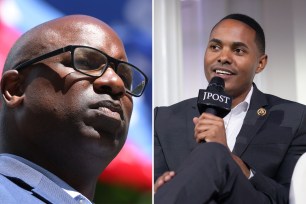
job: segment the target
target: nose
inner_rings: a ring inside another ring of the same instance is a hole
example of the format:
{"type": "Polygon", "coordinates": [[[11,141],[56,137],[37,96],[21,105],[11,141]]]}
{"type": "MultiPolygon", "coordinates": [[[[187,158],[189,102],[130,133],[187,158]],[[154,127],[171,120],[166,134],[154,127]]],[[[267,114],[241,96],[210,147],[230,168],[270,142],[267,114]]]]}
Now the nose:
{"type": "Polygon", "coordinates": [[[112,68],[107,68],[103,75],[95,79],[93,83],[94,90],[98,93],[106,93],[112,96],[112,97],[119,98],[126,94],[124,83],[122,80],[115,72],[112,68]]]}
{"type": "Polygon", "coordinates": [[[220,54],[218,58],[218,62],[222,65],[228,64],[229,65],[232,63],[231,54],[229,50],[223,49],[220,53],[220,54]]]}

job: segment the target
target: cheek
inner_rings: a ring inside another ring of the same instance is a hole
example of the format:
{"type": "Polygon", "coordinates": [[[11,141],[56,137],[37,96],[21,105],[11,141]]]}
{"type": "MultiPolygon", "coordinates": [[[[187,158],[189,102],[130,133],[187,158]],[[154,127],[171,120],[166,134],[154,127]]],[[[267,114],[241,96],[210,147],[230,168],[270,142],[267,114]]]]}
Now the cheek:
{"type": "Polygon", "coordinates": [[[29,85],[26,90],[24,102],[25,108],[27,108],[32,112],[38,112],[36,113],[43,112],[52,112],[54,108],[52,107],[54,103],[54,100],[56,100],[56,96],[55,96],[53,87],[46,81],[42,80],[37,80],[29,85]]]}
{"type": "Polygon", "coordinates": [[[212,65],[216,63],[218,59],[218,55],[214,53],[207,51],[206,50],[204,57],[204,70],[206,75],[209,74],[210,70],[209,70],[212,65]]]}
{"type": "Polygon", "coordinates": [[[209,70],[210,60],[209,58],[205,53],[204,58],[204,73],[207,79],[209,78],[209,73],[208,68],[209,70]]]}
{"type": "Polygon", "coordinates": [[[204,67],[207,67],[209,65],[210,59],[210,55],[208,55],[205,51],[204,58],[204,67]]]}
{"type": "Polygon", "coordinates": [[[23,130],[25,135],[32,135],[39,134],[42,132],[48,132],[50,131],[60,124],[58,119],[60,115],[57,104],[53,102],[57,100],[57,97],[52,94],[55,91],[50,90],[50,87],[44,86],[44,88],[36,88],[38,84],[34,83],[27,87],[25,94],[24,101],[18,112],[18,116],[17,121],[19,128],[23,130]],[[35,128],[32,127],[35,126],[35,128]]]}
{"type": "Polygon", "coordinates": [[[242,62],[241,60],[237,66],[238,67],[240,67],[240,71],[243,76],[248,79],[250,79],[254,78],[256,70],[256,63],[250,60],[243,60],[242,62]]]}
{"type": "Polygon", "coordinates": [[[133,108],[133,101],[132,97],[128,96],[126,96],[122,98],[121,103],[122,101],[122,106],[124,110],[126,118],[126,119],[129,123],[132,114],[133,108]]]}
{"type": "Polygon", "coordinates": [[[75,88],[71,87],[71,89],[66,92],[61,89],[58,89],[51,84],[49,80],[40,80],[32,83],[28,88],[26,92],[25,102],[25,106],[27,111],[40,117],[48,116],[50,118],[54,118],[59,121],[67,119],[67,117],[74,118],[68,115],[77,115],[81,110],[82,105],[85,101],[84,98],[80,97],[80,88],[75,88]]]}

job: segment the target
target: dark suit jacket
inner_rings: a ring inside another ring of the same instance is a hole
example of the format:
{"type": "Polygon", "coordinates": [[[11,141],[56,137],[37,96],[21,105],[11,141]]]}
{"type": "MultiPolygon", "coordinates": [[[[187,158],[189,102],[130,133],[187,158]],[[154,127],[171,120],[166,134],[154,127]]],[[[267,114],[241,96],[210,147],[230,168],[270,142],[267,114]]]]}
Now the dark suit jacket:
{"type": "MultiPolygon", "coordinates": [[[[303,105],[260,92],[254,84],[253,94],[251,98],[250,106],[241,129],[237,137],[233,152],[252,168],[256,173],[250,180],[255,189],[264,193],[275,203],[287,203],[291,177],[295,164],[302,153],[306,152],[306,107],[303,105]],[[261,108],[266,109],[266,114],[261,116],[256,112],[261,108]]],[[[196,97],[173,105],[169,107],[161,107],[155,108],[154,139],[154,173],[155,180],[165,171],[173,170],[176,171],[182,162],[197,144],[194,138],[194,125],[191,118],[199,116],[196,97]]]]}
{"type": "Polygon", "coordinates": [[[44,203],[65,204],[77,204],[77,202],[71,197],[55,183],[42,174],[31,167],[13,158],[4,155],[0,155],[0,203],[11,204],[40,204],[44,203]]]}

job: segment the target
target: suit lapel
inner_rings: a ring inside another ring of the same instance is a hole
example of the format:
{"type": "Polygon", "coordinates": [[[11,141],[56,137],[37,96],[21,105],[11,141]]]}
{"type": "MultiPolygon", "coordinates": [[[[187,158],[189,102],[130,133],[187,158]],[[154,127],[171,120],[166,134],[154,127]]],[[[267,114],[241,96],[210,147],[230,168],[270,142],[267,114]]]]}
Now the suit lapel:
{"type": "Polygon", "coordinates": [[[37,197],[41,199],[46,202],[46,201],[50,203],[58,203],[73,204],[77,204],[77,201],[75,200],[65,192],[57,185],[46,177],[43,176],[41,182],[36,186],[32,189],[33,194],[37,197]]]}
{"type": "Polygon", "coordinates": [[[194,131],[195,125],[194,127],[193,118],[195,117],[199,117],[200,115],[197,106],[197,98],[194,99],[196,100],[192,100],[192,104],[189,105],[191,109],[189,109],[191,110],[186,112],[187,116],[186,118],[187,128],[187,134],[188,138],[189,146],[191,150],[197,145],[196,140],[194,138],[194,131]]]}
{"type": "Polygon", "coordinates": [[[22,185],[25,189],[32,192],[34,196],[43,201],[47,203],[59,203],[76,204],[77,202],[55,183],[38,171],[16,159],[12,154],[12,156],[8,156],[4,154],[0,154],[0,174],[6,177],[10,178],[10,180],[14,182],[18,185],[22,185]]]}
{"type": "Polygon", "coordinates": [[[233,153],[240,157],[246,150],[253,138],[260,129],[265,122],[269,115],[269,112],[267,108],[268,104],[267,100],[264,94],[258,90],[255,84],[253,84],[254,90],[253,88],[253,93],[251,99],[250,106],[245,118],[241,129],[236,139],[236,142],[233,151],[233,153]],[[267,111],[264,113],[259,111],[267,111]]]}

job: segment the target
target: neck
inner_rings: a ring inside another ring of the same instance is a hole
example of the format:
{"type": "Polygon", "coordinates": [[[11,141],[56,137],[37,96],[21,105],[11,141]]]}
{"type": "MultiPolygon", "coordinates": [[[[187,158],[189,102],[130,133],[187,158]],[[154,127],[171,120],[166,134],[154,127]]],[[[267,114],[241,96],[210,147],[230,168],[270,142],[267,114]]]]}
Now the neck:
{"type": "Polygon", "coordinates": [[[65,159],[66,163],[61,160],[56,161],[55,157],[50,159],[44,158],[42,162],[42,160],[32,161],[51,172],[61,179],[77,191],[86,196],[89,200],[93,200],[95,189],[96,183],[101,172],[105,169],[107,165],[102,162],[104,161],[93,159],[84,160],[82,159],[72,159],[74,158],[65,159]],[[45,162],[49,160],[53,162],[45,162]]]}
{"type": "Polygon", "coordinates": [[[251,85],[248,89],[241,94],[236,96],[233,96],[232,104],[231,108],[233,109],[235,107],[240,103],[245,100],[246,97],[251,89],[252,86],[251,85]]]}
{"type": "Polygon", "coordinates": [[[56,155],[42,155],[42,153],[38,154],[34,151],[17,151],[11,148],[6,147],[1,149],[1,152],[9,153],[15,155],[22,157],[47,170],[52,173],[65,182],[77,191],[88,198],[89,200],[93,200],[97,180],[102,171],[106,168],[107,164],[111,161],[105,163],[105,160],[99,159],[95,157],[89,158],[83,158],[77,155],[73,155],[73,157],[65,157],[64,159],[62,155],[59,159],[56,155]]]}
{"type": "Polygon", "coordinates": [[[55,158],[52,158],[52,162],[44,162],[50,159],[45,159],[42,161],[33,161],[36,163],[51,172],[64,181],[73,188],[85,196],[90,200],[93,200],[97,180],[102,171],[106,168],[107,164],[100,160],[89,158],[85,160],[83,159],[77,159],[78,157],[64,159],[67,162],[63,162],[63,160],[57,160],[57,162],[55,158]]]}

